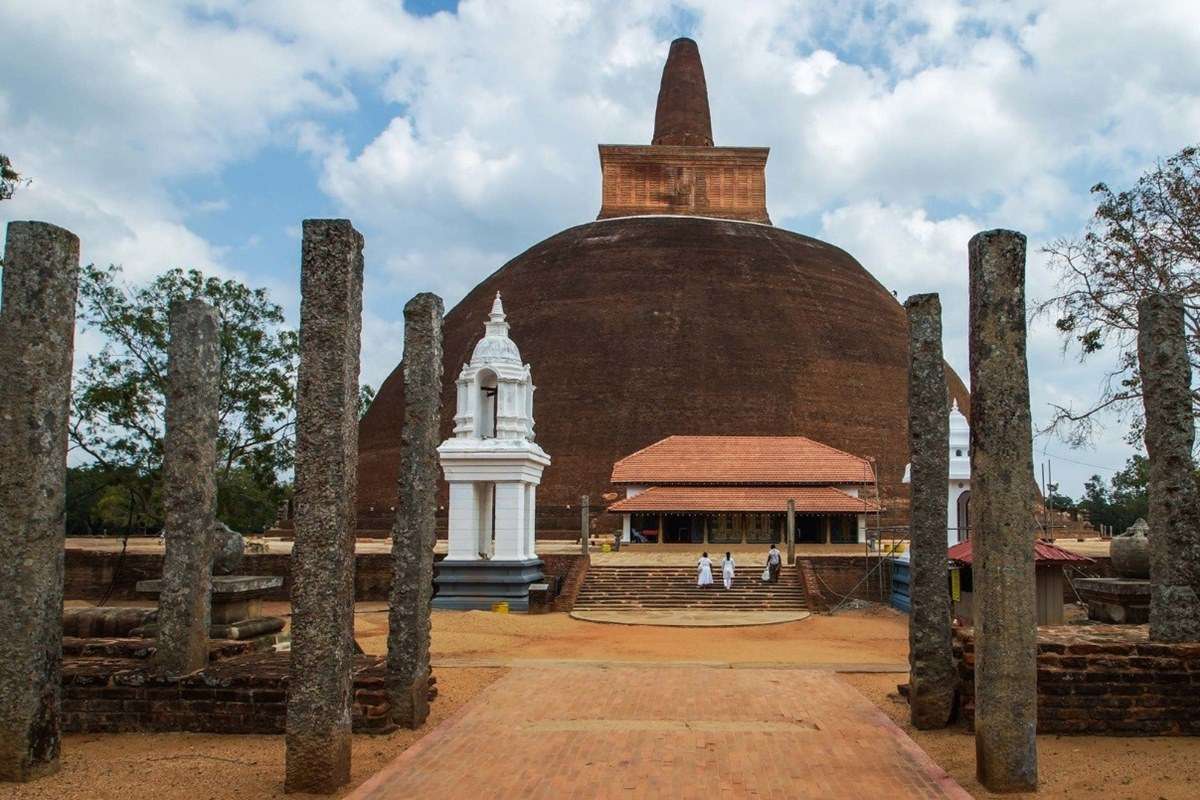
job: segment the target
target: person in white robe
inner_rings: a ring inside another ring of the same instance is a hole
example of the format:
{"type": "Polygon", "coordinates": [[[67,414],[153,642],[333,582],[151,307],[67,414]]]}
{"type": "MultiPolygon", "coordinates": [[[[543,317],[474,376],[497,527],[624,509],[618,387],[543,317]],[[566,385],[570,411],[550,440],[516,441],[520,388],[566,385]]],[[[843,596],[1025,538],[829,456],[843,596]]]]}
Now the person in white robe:
{"type": "Polygon", "coordinates": [[[734,571],[735,565],[730,552],[726,552],[722,567],[723,583],[726,590],[731,589],[734,576],[734,571]]]}
{"type": "Polygon", "coordinates": [[[704,552],[698,562],[698,587],[705,587],[713,584],[712,566],[712,562],[707,553],[708,552],[704,552]]]}

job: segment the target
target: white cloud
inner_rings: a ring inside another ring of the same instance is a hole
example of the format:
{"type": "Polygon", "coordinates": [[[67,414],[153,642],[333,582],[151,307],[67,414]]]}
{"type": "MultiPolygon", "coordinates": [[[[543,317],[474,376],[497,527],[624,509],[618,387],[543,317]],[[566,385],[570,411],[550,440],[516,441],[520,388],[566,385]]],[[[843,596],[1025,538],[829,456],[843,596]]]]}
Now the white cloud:
{"type": "MultiPolygon", "coordinates": [[[[330,201],[367,235],[368,313],[364,336],[364,378],[376,384],[395,362],[399,307],[415,291],[436,290],[451,304],[504,261],[558,230],[593,218],[599,206],[598,142],[648,142],[657,84],[669,41],[685,23],[701,44],[718,145],[770,145],[769,204],[776,224],[813,230],[851,252],[899,295],[934,289],[963,302],[947,304],[947,357],[965,374],[965,242],[978,228],[1017,227],[1030,235],[1030,295],[1043,297],[1052,284],[1037,247],[1055,235],[1077,231],[1093,204],[1086,191],[1096,180],[1127,184],[1153,161],[1194,140],[1200,127],[1200,6],[1192,0],[1017,0],[1001,3],[859,0],[844,3],[608,0],[462,0],[456,14],[411,15],[400,0],[346,0],[334,13],[320,0],[210,0],[202,5],[43,2],[0,5],[0,28],[22,31],[0,51],[2,147],[36,183],[0,208],[5,218],[46,218],[79,232],[87,260],[124,262],[136,278],[182,262],[229,273],[232,254],[192,229],[201,215],[252,208],[243,195],[181,192],[181,180],[253,168],[261,148],[294,149],[330,201]]],[[[1030,331],[1036,402],[1087,397],[1103,370],[1061,359],[1057,334],[1041,320],[1030,331]]],[[[296,289],[276,272],[249,278],[269,285],[294,310],[296,289]]],[[[252,235],[239,233],[237,251],[256,246],[252,235]]]]}

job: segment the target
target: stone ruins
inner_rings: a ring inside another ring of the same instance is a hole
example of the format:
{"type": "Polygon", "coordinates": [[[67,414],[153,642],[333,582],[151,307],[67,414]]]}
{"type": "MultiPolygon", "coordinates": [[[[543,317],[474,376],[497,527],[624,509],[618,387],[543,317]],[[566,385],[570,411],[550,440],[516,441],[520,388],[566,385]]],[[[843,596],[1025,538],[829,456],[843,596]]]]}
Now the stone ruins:
{"type": "Polygon", "coordinates": [[[292,565],[292,645],[288,689],[285,792],[330,793],[349,781],[350,757],[354,581],[354,502],[356,489],[358,389],[363,269],[363,238],[348,220],[304,220],[301,277],[300,361],[298,374],[295,471],[296,523],[292,565]]]}
{"type": "Polygon", "coordinates": [[[977,234],[969,241],[969,351],[972,394],[971,435],[972,534],[975,578],[975,715],[977,771],[980,782],[993,791],[1033,791],[1037,785],[1037,636],[1035,597],[1032,432],[1026,352],[1025,296],[1024,292],[1026,237],[1014,231],[992,230],[977,234]]]}
{"type": "Polygon", "coordinates": [[[157,660],[167,674],[180,675],[201,669],[208,664],[212,559],[216,506],[216,468],[220,369],[219,322],[216,310],[200,299],[173,302],[170,312],[170,333],[163,458],[165,527],[165,550],[158,619],[157,660]]]}
{"type": "Polygon", "coordinates": [[[388,666],[388,689],[392,699],[392,717],[397,724],[414,729],[422,725],[429,713],[431,599],[433,594],[435,531],[439,471],[437,450],[440,440],[440,395],[443,356],[442,339],[443,302],[436,294],[422,293],[410,300],[404,308],[405,325],[404,345],[405,407],[398,506],[393,533],[392,553],[394,572],[389,601],[388,666]]]}
{"type": "Polygon", "coordinates": [[[1166,642],[1200,642],[1200,503],[1195,484],[1193,400],[1183,301],[1180,297],[1157,294],[1142,299],[1138,305],[1138,356],[1145,414],[1145,442],[1149,460],[1150,565],[1151,593],[1149,617],[1151,639],[1166,642]]]}
{"type": "Polygon", "coordinates": [[[956,690],[955,668],[952,654],[949,595],[946,588],[947,498],[949,494],[949,426],[942,342],[941,305],[937,294],[920,294],[909,297],[905,304],[909,323],[908,427],[911,453],[910,576],[911,614],[909,624],[910,662],[909,699],[912,724],[920,729],[945,727],[953,713],[956,690]]]}
{"type": "Polygon", "coordinates": [[[79,239],[69,231],[41,222],[12,222],[7,227],[0,320],[0,466],[5,472],[0,484],[0,781],[27,781],[58,770],[60,743],[64,537],[66,464],[76,300],[79,276],[79,239]]]}

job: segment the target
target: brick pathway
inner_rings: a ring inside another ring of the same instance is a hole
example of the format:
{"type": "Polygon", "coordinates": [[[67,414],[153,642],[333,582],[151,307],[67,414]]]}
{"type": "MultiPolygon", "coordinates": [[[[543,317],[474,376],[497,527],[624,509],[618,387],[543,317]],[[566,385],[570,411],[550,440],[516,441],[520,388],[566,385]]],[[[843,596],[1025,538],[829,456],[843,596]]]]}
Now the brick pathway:
{"type": "Polygon", "coordinates": [[[527,798],[812,798],[852,800],[971,797],[871,703],[831,673],[772,670],[722,670],[699,668],[586,668],[518,669],[496,682],[456,715],[425,736],[349,797],[359,800],[527,798]]]}

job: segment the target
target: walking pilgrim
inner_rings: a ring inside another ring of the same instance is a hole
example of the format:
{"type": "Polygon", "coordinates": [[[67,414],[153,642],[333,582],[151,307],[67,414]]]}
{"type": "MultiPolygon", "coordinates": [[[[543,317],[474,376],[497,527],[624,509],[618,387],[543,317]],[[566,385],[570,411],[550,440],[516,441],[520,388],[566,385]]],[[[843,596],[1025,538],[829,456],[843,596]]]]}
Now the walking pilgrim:
{"type": "Polygon", "coordinates": [[[722,567],[723,583],[726,590],[731,589],[734,575],[735,564],[730,552],[726,552],[722,567]]]}
{"type": "Polygon", "coordinates": [[[704,552],[698,562],[698,579],[697,583],[698,587],[713,585],[712,562],[707,553],[708,552],[704,552]]]}
{"type": "Polygon", "coordinates": [[[782,563],[782,556],[776,545],[772,544],[768,552],[767,563],[767,570],[769,577],[769,582],[773,583],[778,581],[782,563]]]}

